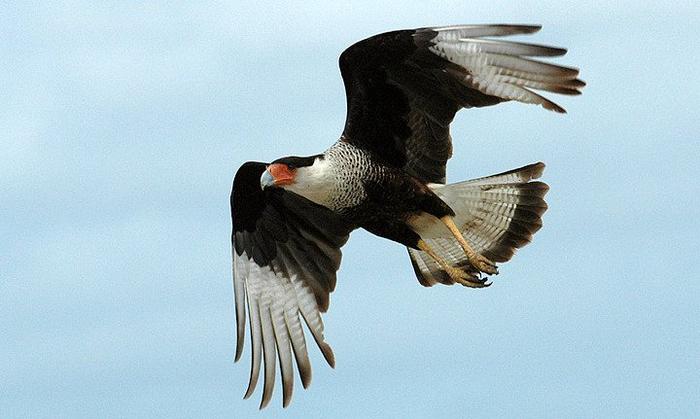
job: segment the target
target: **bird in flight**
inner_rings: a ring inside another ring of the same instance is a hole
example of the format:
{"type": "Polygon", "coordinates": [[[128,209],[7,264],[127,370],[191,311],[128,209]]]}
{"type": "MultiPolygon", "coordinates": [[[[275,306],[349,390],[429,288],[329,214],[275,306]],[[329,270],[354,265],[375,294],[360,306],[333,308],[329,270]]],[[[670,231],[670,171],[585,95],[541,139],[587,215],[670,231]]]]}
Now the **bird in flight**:
{"type": "Polygon", "coordinates": [[[324,338],[321,314],[327,310],[341,260],[341,249],[354,229],[361,228],[406,247],[418,281],[424,286],[458,284],[475,289],[489,286],[488,276],[498,274],[497,263],[507,262],[517,249],[530,242],[534,233],[542,226],[541,217],[547,208],[544,198],[549,186],[536,180],[542,173],[545,164],[537,163],[488,177],[446,184],[446,163],[453,153],[449,127],[458,109],[488,106],[511,100],[538,105],[561,114],[565,109],[534,91],[578,95],[585,83],[578,79],[579,70],[540,61],[531,57],[564,56],[566,49],[504,40],[498,37],[538,32],[540,25],[462,25],[387,32],[359,41],[341,53],[339,63],[347,97],[347,116],[342,136],[323,153],[307,157],[282,157],[270,163],[248,162],[241,166],[234,177],[231,198],[233,265],[237,335],[236,362],[243,352],[247,316],[250,328],[252,355],[250,377],[245,399],[252,395],[264,363],[264,385],[260,408],[267,406],[272,396],[278,358],[285,408],[291,401],[295,363],[304,389],[312,379],[303,322],[329,365],[334,367],[334,354],[324,338]]]}

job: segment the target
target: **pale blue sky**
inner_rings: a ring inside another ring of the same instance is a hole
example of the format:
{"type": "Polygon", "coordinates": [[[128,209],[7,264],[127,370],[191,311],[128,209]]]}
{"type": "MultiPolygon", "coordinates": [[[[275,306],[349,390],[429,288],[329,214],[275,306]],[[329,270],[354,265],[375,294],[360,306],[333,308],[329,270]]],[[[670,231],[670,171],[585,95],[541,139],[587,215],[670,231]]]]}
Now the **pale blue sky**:
{"type": "Polygon", "coordinates": [[[321,1],[188,3],[176,7],[166,2],[75,2],[38,6],[5,4],[0,15],[0,157],[0,417],[537,417],[691,417],[700,415],[700,302],[699,237],[700,85],[700,6],[696,1],[532,2],[451,1],[334,3],[321,1]],[[332,371],[313,350],[314,378],[309,391],[297,384],[291,408],[282,411],[279,388],[268,410],[258,413],[259,390],[250,401],[242,401],[249,370],[249,347],[241,363],[234,365],[234,319],[230,265],[228,196],[234,172],[243,161],[318,153],[335,140],[343,128],[345,100],[336,57],[352,42],[385,30],[434,25],[506,22],[544,24],[543,31],[527,40],[570,48],[561,62],[580,67],[588,85],[583,96],[558,100],[570,113],[564,117],[533,106],[511,104],[460,113],[452,127],[456,153],[447,171],[451,181],[487,175],[539,160],[547,163],[544,179],[551,187],[544,227],[486,290],[418,286],[404,248],[362,232],[352,234],[326,322],[326,337],[334,349],[338,366],[332,371]]]}

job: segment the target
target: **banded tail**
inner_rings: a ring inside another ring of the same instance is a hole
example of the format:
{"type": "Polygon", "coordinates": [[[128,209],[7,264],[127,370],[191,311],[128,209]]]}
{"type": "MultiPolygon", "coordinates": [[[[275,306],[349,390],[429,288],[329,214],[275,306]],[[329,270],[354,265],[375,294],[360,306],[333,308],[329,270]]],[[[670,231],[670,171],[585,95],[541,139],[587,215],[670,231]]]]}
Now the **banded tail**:
{"type": "MultiPolygon", "coordinates": [[[[511,259],[517,249],[523,247],[531,241],[533,236],[542,226],[541,217],[548,207],[543,199],[549,188],[545,183],[533,180],[540,177],[546,165],[540,162],[495,175],[448,185],[430,185],[431,189],[455,211],[454,222],[475,251],[494,262],[505,262],[511,259]]],[[[420,229],[416,231],[433,249],[452,266],[471,272],[479,272],[470,265],[464,252],[458,243],[437,219],[428,215],[425,220],[417,220],[416,224],[420,229]]],[[[416,274],[420,283],[426,287],[439,283],[451,285],[455,282],[447,274],[433,259],[424,252],[408,248],[409,254],[416,274]]]]}

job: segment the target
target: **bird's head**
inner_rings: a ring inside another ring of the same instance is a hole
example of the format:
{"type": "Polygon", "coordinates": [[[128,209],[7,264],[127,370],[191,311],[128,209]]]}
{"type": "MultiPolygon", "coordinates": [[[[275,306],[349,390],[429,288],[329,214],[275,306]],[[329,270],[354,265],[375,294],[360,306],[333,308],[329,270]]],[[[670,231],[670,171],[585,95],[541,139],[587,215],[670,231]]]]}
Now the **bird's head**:
{"type": "Polygon", "coordinates": [[[299,157],[293,156],[280,158],[269,164],[263,173],[260,180],[262,189],[269,187],[287,187],[301,183],[305,183],[309,177],[313,177],[318,165],[317,160],[323,159],[322,154],[308,157],[299,157]]]}
{"type": "Polygon", "coordinates": [[[294,192],[318,203],[323,204],[330,188],[332,188],[335,178],[332,174],[328,162],[322,154],[308,157],[286,157],[278,159],[269,164],[260,179],[261,188],[265,189],[270,187],[281,188],[294,192]]]}

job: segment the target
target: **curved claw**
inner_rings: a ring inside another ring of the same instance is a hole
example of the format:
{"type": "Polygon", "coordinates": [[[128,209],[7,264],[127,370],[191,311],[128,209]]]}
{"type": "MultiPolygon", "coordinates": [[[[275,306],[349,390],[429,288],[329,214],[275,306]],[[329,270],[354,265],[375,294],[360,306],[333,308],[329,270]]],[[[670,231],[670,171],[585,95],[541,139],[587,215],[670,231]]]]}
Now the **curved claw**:
{"type": "Polygon", "coordinates": [[[491,282],[487,282],[489,278],[484,278],[486,279],[475,281],[473,281],[467,280],[468,284],[462,284],[465,286],[473,288],[484,288],[488,287],[493,283],[491,282]]]}
{"type": "Polygon", "coordinates": [[[478,270],[487,274],[494,275],[498,275],[498,269],[495,263],[480,254],[475,253],[468,256],[469,262],[478,270]]]}
{"type": "Polygon", "coordinates": [[[482,288],[487,287],[492,283],[487,283],[488,279],[487,277],[483,278],[480,278],[477,273],[466,271],[462,269],[454,267],[448,267],[450,268],[445,270],[445,271],[455,283],[458,283],[466,287],[475,288],[482,288]]]}
{"type": "Polygon", "coordinates": [[[476,284],[482,284],[490,279],[486,276],[482,278],[480,276],[476,276],[469,279],[469,282],[472,282],[476,284]]]}

